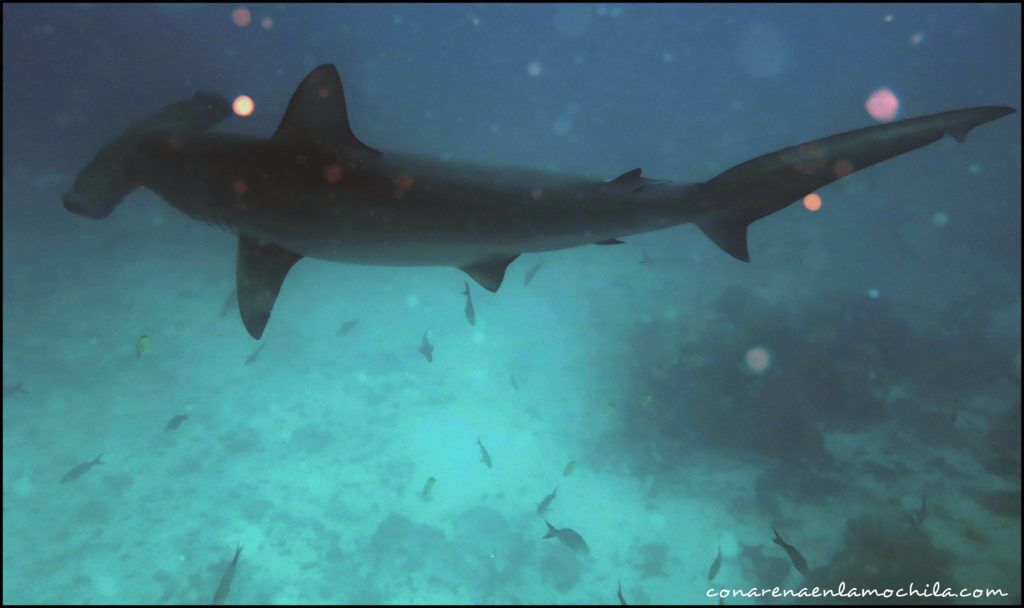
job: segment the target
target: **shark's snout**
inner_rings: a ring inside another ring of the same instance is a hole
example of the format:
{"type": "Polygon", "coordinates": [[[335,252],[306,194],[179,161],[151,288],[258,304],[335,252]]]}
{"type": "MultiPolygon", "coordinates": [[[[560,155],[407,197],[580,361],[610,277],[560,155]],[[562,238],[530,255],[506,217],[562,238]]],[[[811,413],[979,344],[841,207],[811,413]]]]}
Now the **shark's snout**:
{"type": "Polygon", "coordinates": [[[63,203],[65,208],[73,213],[94,219],[102,219],[110,215],[113,209],[112,205],[94,204],[87,197],[75,191],[69,191],[63,195],[63,203]]]}

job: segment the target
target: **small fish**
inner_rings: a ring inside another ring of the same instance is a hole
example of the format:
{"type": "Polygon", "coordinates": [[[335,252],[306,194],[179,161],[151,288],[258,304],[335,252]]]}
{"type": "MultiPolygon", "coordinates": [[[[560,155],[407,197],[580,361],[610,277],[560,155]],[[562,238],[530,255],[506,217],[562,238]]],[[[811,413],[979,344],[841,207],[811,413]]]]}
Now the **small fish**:
{"type": "Polygon", "coordinates": [[[921,507],[913,514],[914,523],[919,526],[924,522],[928,515],[928,511],[925,496],[922,495],[921,500],[921,507]]]}
{"type": "Polygon", "coordinates": [[[142,356],[144,354],[149,350],[150,341],[150,337],[145,333],[139,335],[136,341],[135,346],[135,353],[137,358],[142,356]]]}
{"type": "Polygon", "coordinates": [[[565,466],[563,470],[563,476],[568,476],[572,474],[575,470],[576,466],[576,461],[571,459],[565,466]]]}
{"type": "Polygon", "coordinates": [[[557,487],[539,503],[536,510],[537,514],[542,515],[547,511],[552,501],[556,498],[557,487]]]}
{"type": "Polygon", "coordinates": [[[621,580],[619,580],[618,583],[618,588],[617,595],[620,605],[628,605],[623,596],[621,586],[621,580]]]}
{"type": "Polygon", "coordinates": [[[518,392],[519,390],[519,386],[517,381],[514,375],[510,374],[510,379],[512,387],[518,392]]]}
{"type": "Polygon", "coordinates": [[[773,528],[775,537],[772,541],[782,547],[790,558],[793,565],[804,577],[808,576],[809,572],[807,562],[797,549],[784,541],[777,531],[773,528]]]}
{"type": "Polygon", "coordinates": [[[263,342],[249,355],[247,357],[244,364],[248,365],[252,363],[256,360],[262,349],[266,346],[267,342],[263,342]]]}
{"type": "Polygon", "coordinates": [[[233,560],[223,575],[212,601],[212,604],[219,605],[224,603],[230,591],[231,584],[242,548],[242,545],[238,545],[233,560]]]}
{"type": "Polygon", "coordinates": [[[102,453],[92,461],[80,464],[74,467],[63,476],[61,482],[64,483],[77,479],[94,466],[100,464],[107,464],[101,461],[102,453]]]}
{"type": "Polygon", "coordinates": [[[553,526],[545,519],[545,522],[548,527],[548,533],[543,537],[544,539],[556,537],[564,544],[574,551],[589,554],[589,549],[583,538],[579,534],[572,530],[567,528],[563,529],[558,529],[553,526]]]}
{"type": "Polygon", "coordinates": [[[464,290],[463,294],[466,297],[465,314],[468,321],[471,326],[475,326],[475,312],[470,293],[468,283],[464,281],[464,290]]]}
{"type": "Polygon", "coordinates": [[[178,414],[171,418],[167,424],[165,428],[165,432],[177,429],[181,424],[184,421],[188,419],[188,416],[183,414],[178,414]]]}
{"type": "Polygon", "coordinates": [[[436,479],[432,476],[427,480],[423,489],[421,492],[421,496],[424,500],[429,501],[431,497],[430,493],[436,482],[436,479]]]}
{"type": "Polygon", "coordinates": [[[237,302],[237,289],[233,289],[224,302],[222,308],[220,312],[220,316],[223,317],[227,315],[237,302]]]}
{"type": "Polygon", "coordinates": [[[720,569],[722,561],[722,557],[721,548],[719,544],[717,555],[710,568],[708,574],[708,580],[713,581],[720,569]]]}
{"type": "Polygon", "coordinates": [[[22,380],[18,382],[18,383],[12,386],[4,387],[3,392],[3,396],[7,397],[18,394],[29,394],[28,390],[24,388],[22,380]]]}
{"type": "Polygon", "coordinates": [[[527,272],[524,278],[524,285],[528,285],[533,279],[540,268],[543,262],[538,260],[538,263],[527,272]]]}
{"type": "Polygon", "coordinates": [[[639,261],[640,264],[650,264],[653,260],[647,255],[645,250],[642,249],[642,257],[639,261]]]}
{"type": "Polygon", "coordinates": [[[428,338],[429,329],[423,334],[422,343],[419,348],[419,352],[421,352],[429,362],[432,362],[432,353],[434,349],[428,338]]]}
{"type": "Polygon", "coordinates": [[[492,465],[491,457],[482,443],[479,437],[478,438],[477,443],[480,448],[482,461],[490,469],[492,465]]]}
{"type": "Polygon", "coordinates": [[[347,321],[341,325],[336,335],[338,336],[342,336],[346,334],[358,324],[359,319],[356,319],[347,321]]]}

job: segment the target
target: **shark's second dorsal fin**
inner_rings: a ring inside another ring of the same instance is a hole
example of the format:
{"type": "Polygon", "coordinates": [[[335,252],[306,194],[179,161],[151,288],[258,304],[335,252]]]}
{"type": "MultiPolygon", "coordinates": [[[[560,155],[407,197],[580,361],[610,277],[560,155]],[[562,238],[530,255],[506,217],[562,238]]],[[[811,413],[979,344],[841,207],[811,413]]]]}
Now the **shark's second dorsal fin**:
{"type": "Polygon", "coordinates": [[[492,292],[497,292],[503,280],[507,267],[521,254],[517,254],[508,257],[494,258],[485,261],[459,267],[483,287],[492,292]]]}
{"type": "Polygon", "coordinates": [[[624,173],[611,181],[613,183],[620,183],[634,180],[641,177],[642,169],[640,168],[636,168],[631,170],[624,173]]]}
{"type": "Polygon", "coordinates": [[[336,154],[353,149],[379,154],[380,152],[365,145],[355,136],[350,127],[341,79],[333,64],[324,64],[313,70],[300,84],[294,93],[284,116],[272,140],[301,144],[308,143],[336,154]]]}
{"type": "Polygon", "coordinates": [[[291,267],[303,256],[270,244],[262,244],[250,237],[240,236],[239,241],[236,278],[237,282],[237,295],[241,317],[246,328],[252,337],[257,339],[261,338],[284,279],[291,267]]]}

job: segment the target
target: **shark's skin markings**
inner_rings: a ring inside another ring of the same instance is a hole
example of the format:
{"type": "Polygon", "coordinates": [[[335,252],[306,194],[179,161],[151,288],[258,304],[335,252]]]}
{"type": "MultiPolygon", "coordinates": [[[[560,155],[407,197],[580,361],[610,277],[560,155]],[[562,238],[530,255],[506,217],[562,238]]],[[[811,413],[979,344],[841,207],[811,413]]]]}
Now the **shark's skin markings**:
{"type": "Polygon", "coordinates": [[[178,102],[139,122],[107,144],[77,178],[72,190],[63,197],[67,210],[96,219],[106,217],[127,194],[139,186],[151,189],[180,211],[238,234],[237,291],[242,321],[254,339],[262,335],[287,272],[303,257],[373,265],[459,267],[490,292],[498,291],[508,265],[522,253],[557,250],[587,244],[618,244],[622,237],[693,222],[720,248],[741,261],[749,261],[747,227],[752,223],[853,172],[936,141],[948,134],[961,142],[972,128],[1015,112],[1011,107],[976,107],[873,126],[801,144],[755,158],[702,183],[676,183],[645,178],[638,167],[609,182],[532,170],[456,163],[371,148],[359,140],[350,128],[341,80],[333,64],[315,68],[298,87],[276,133],[268,139],[207,131],[230,114],[228,104],[216,94],[200,92],[193,99],[178,102]]]}

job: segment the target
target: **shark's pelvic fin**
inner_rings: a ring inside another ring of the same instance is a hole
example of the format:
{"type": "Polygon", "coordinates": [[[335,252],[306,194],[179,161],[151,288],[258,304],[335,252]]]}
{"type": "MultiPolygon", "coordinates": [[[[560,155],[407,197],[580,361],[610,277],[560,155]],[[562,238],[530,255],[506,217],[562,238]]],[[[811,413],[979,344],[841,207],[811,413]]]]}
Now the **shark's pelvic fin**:
{"type": "Polygon", "coordinates": [[[259,339],[262,335],[285,277],[292,266],[303,256],[270,244],[262,244],[250,237],[240,236],[237,263],[237,294],[241,316],[245,327],[253,338],[259,339]]]}
{"type": "Polygon", "coordinates": [[[461,267],[461,269],[482,286],[486,289],[492,292],[497,292],[503,280],[507,267],[521,254],[517,254],[507,257],[495,258],[461,267]]]}
{"type": "Polygon", "coordinates": [[[274,136],[273,140],[304,144],[312,144],[337,156],[352,149],[377,154],[381,153],[361,142],[351,130],[341,79],[333,64],[324,64],[313,70],[302,82],[293,95],[286,112],[274,136]]]}

